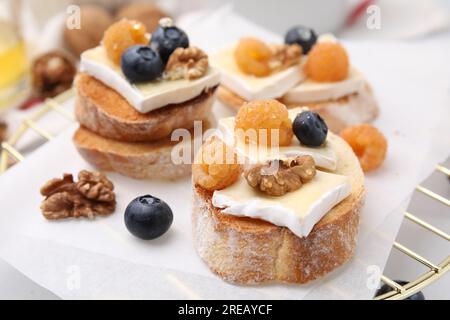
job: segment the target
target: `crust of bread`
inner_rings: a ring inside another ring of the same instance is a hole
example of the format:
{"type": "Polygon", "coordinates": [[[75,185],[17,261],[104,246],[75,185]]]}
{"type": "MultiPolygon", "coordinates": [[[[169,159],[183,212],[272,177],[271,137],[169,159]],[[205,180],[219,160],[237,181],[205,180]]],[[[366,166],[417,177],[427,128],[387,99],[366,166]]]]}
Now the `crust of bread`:
{"type": "MultiPolygon", "coordinates": [[[[313,111],[317,112],[323,117],[331,131],[338,133],[347,127],[357,124],[372,122],[378,116],[379,110],[378,104],[375,98],[372,89],[367,83],[359,92],[339,98],[340,99],[320,102],[316,102],[294,103],[282,100],[282,98],[278,99],[289,108],[300,107],[308,107],[313,111]]],[[[219,86],[217,92],[217,96],[220,101],[233,109],[237,110],[247,101],[223,86],[219,86]]]]}
{"type": "Polygon", "coordinates": [[[86,161],[103,171],[114,171],[129,177],[137,179],[164,179],[173,180],[188,176],[191,172],[191,168],[190,164],[174,164],[171,157],[172,148],[178,143],[167,138],[161,139],[155,142],[144,143],[142,142],[129,143],[105,138],[95,133],[84,127],[80,126],[73,136],[74,143],[79,152],[86,161]]]}
{"type": "Polygon", "coordinates": [[[178,104],[173,104],[144,114],[139,112],[129,104],[127,100],[117,92],[93,77],[81,72],[77,77],[75,83],[77,92],[75,114],[77,119],[81,125],[102,136],[122,141],[133,142],[144,142],[155,141],[170,135],[174,129],[181,128],[191,129],[195,120],[203,120],[209,116],[214,98],[215,87],[210,89],[191,100],[178,104]]]}
{"type": "Polygon", "coordinates": [[[352,190],[351,195],[338,204],[319,221],[308,236],[301,238],[296,236],[287,228],[274,225],[262,220],[225,214],[211,204],[212,193],[198,186],[194,186],[193,199],[193,211],[192,216],[194,245],[199,255],[213,272],[226,281],[241,284],[257,284],[273,282],[280,282],[302,284],[322,277],[342,265],[352,257],[355,251],[360,211],[364,201],[364,176],[357,159],[348,144],[340,139],[339,148],[335,151],[340,159],[336,173],[350,176],[352,190]]]}

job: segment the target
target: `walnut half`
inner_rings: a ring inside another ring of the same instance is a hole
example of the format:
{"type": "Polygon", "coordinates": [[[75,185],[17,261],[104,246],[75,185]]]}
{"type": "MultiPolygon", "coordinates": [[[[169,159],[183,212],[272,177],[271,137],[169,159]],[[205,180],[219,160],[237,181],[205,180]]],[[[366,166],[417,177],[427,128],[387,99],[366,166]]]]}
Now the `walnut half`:
{"type": "Polygon", "coordinates": [[[272,57],[269,62],[269,65],[272,71],[280,71],[288,68],[299,63],[301,59],[303,50],[302,51],[302,47],[296,44],[289,45],[275,45],[271,47],[272,53],[272,57]]]}
{"type": "Polygon", "coordinates": [[[200,49],[196,47],[183,48],[179,47],[170,56],[167,63],[164,74],[164,78],[171,80],[185,79],[192,80],[197,79],[201,77],[207,72],[209,65],[208,57],[205,52],[200,49]]]}
{"type": "Polygon", "coordinates": [[[0,143],[5,140],[6,140],[7,132],[7,124],[4,122],[0,121],[0,143]]]}
{"type": "Polygon", "coordinates": [[[295,191],[301,187],[303,183],[310,181],[316,175],[315,162],[311,156],[305,155],[307,156],[298,156],[294,159],[282,160],[276,160],[270,161],[264,164],[260,164],[252,167],[244,172],[244,176],[250,186],[259,190],[271,196],[281,196],[289,192],[295,191]]]}
{"type": "Polygon", "coordinates": [[[114,187],[111,181],[107,179],[105,175],[101,173],[82,170],[78,176],[78,182],[75,182],[71,174],[64,174],[62,179],[55,178],[48,181],[40,190],[41,194],[46,197],[41,205],[41,210],[45,218],[53,220],[71,217],[82,217],[93,218],[97,215],[104,215],[111,214],[115,209],[116,204],[115,195],[113,191],[114,187]]]}

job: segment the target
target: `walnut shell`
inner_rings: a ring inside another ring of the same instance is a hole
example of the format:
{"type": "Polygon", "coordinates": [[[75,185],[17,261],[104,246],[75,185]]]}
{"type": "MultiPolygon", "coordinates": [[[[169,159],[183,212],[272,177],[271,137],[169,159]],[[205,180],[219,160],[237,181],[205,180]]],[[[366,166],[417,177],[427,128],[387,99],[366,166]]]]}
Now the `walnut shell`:
{"type": "Polygon", "coordinates": [[[159,24],[159,19],[169,16],[157,6],[153,4],[141,3],[133,3],[131,4],[127,4],[120,7],[115,16],[115,20],[120,20],[123,18],[140,21],[145,25],[148,32],[152,32],[155,31],[159,24]]]}
{"type": "Polygon", "coordinates": [[[82,5],[80,8],[80,13],[81,29],[68,29],[66,25],[64,27],[64,39],[66,44],[73,52],[77,57],[84,51],[98,45],[102,39],[104,31],[114,22],[112,15],[105,9],[96,5],[82,5]]]}
{"type": "Polygon", "coordinates": [[[72,57],[68,54],[60,50],[53,50],[39,56],[33,61],[32,70],[32,80],[33,96],[41,98],[54,97],[70,88],[76,73],[76,67],[72,57]]]}

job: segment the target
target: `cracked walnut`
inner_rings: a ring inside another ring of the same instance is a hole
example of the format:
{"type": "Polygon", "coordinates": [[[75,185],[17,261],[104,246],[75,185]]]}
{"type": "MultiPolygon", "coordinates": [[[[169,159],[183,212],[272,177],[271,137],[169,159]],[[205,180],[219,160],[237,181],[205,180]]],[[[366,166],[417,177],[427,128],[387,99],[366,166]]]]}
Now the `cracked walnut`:
{"type": "Polygon", "coordinates": [[[185,79],[192,80],[197,79],[201,77],[207,72],[209,65],[208,57],[205,52],[200,49],[196,47],[192,47],[186,48],[179,47],[171,54],[167,63],[164,74],[164,78],[171,80],[185,79]]]}
{"type": "Polygon", "coordinates": [[[293,159],[281,160],[273,160],[263,164],[259,164],[252,167],[244,172],[244,176],[250,186],[263,192],[271,196],[280,196],[298,189],[305,183],[311,180],[316,175],[315,162],[311,156],[306,155],[304,156],[298,156],[293,159]]]}
{"type": "Polygon", "coordinates": [[[107,215],[112,213],[115,209],[116,204],[113,184],[104,174],[96,172],[91,172],[84,170],[78,174],[78,182],[75,182],[71,174],[64,174],[62,179],[55,178],[48,181],[40,190],[41,194],[46,197],[41,205],[41,210],[45,218],[52,220],[73,217],[86,217],[91,219],[98,215],[107,215]]]}
{"type": "Polygon", "coordinates": [[[271,59],[269,61],[269,65],[272,71],[280,71],[297,64],[300,62],[302,55],[302,47],[296,44],[289,45],[275,45],[271,47],[272,55],[271,59]]]}
{"type": "Polygon", "coordinates": [[[0,122],[0,143],[5,140],[6,140],[7,134],[7,129],[8,127],[6,123],[1,121],[0,122]]]}

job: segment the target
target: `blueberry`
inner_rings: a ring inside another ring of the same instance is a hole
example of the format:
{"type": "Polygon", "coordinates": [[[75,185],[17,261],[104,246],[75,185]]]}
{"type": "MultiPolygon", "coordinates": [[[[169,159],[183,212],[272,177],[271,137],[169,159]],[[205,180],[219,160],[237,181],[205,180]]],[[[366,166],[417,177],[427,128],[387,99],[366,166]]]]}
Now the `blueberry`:
{"type": "Polygon", "coordinates": [[[151,36],[150,45],[153,49],[159,53],[165,64],[168,60],[173,51],[179,47],[185,48],[189,47],[189,40],[187,35],[184,31],[180,29],[175,26],[159,26],[151,36]]]}
{"type": "Polygon", "coordinates": [[[128,230],[136,237],[146,240],[154,239],[165,233],[170,227],[173,221],[173,213],[169,206],[163,201],[150,195],[144,195],[133,200],[127,207],[125,213],[125,223],[128,230]]]}
{"type": "MultiPolygon", "coordinates": [[[[383,284],[380,289],[377,290],[376,295],[376,297],[386,293],[395,290],[386,284],[383,284]]],[[[406,300],[425,300],[425,298],[424,294],[420,291],[412,295],[405,299],[406,300]]],[[[409,282],[397,280],[394,282],[396,282],[402,286],[407,284],[409,282]]]]}
{"type": "Polygon", "coordinates": [[[136,45],[127,49],[121,57],[121,67],[124,74],[130,82],[142,82],[151,81],[161,76],[164,69],[164,65],[158,53],[157,53],[148,46],[140,45],[136,45]]]}
{"type": "Polygon", "coordinates": [[[322,145],[325,141],[328,133],[328,128],[324,120],[320,116],[319,114],[309,111],[304,111],[297,115],[293,123],[293,130],[295,135],[302,144],[308,146],[314,147],[318,147],[322,145]]]}
{"type": "Polygon", "coordinates": [[[313,29],[302,26],[296,26],[290,29],[289,29],[285,36],[285,44],[293,44],[295,43],[301,46],[304,54],[308,53],[317,40],[317,35],[313,29]]]}

